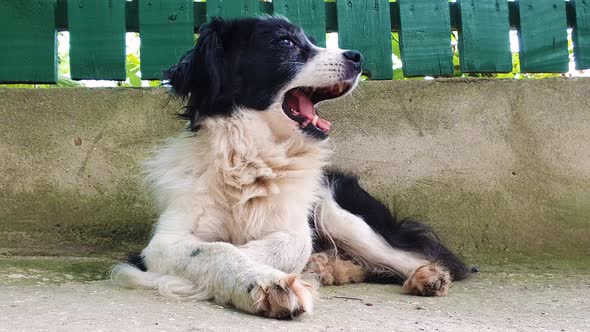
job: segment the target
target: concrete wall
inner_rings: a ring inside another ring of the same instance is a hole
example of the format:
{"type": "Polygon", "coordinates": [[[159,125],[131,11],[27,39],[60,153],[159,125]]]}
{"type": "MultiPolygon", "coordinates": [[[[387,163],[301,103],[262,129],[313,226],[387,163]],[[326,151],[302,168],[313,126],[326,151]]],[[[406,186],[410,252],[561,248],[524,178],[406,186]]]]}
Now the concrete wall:
{"type": "MultiPolygon", "coordinates": [[[[320,106],[320,113],[334,123],[332,136],[336,147],[335,164],[358,172],[368,188],[403,216],[418,216],[429,222],[449,245],[466,256],[514,253],[538,256],[547,254],[574,257],[590,254],[590,79],[529,81],[465,80],[365,82],[350,98],[320,106]]],[[[155,217],[153,208],[140,186],[140,162],[161,139],[174,135],[183,125],[173,117],[180,104],[168,103],[165,91],[158,89],[71,89],[0,90],[0,254],[64,254],[115,253],[139,247],[147,238],[155,217]]]]}

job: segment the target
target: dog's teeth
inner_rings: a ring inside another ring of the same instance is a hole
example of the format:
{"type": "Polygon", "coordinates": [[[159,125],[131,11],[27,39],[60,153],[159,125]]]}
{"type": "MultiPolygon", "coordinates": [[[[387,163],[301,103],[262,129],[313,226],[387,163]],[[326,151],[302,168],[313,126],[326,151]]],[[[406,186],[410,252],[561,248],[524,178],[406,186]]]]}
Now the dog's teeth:
{"type": "Polygon", "coordinates": [[[339,84],[338,87],[338,93],[342,93],[340,92],[344,91],[345,87],[345,85],[343,84],[339,84]]]}
{"type": "Polygon", "coordinates": [[[317,126],[317,124],[319,117],[318,115],[315,115],[312,121],[312,124],[315,126],[317,126]]]}

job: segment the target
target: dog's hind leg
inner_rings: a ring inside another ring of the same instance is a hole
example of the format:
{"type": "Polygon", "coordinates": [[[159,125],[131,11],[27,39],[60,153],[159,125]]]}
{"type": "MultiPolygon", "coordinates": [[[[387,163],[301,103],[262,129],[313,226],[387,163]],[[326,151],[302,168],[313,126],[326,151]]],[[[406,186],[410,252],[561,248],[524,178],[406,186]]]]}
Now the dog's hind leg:
{"type": "MultiPolygon", "coordinates": [[[[405,281],[417,269],[430,263],[428,259],[420,254],[392,247],[359,216],[353,214],[343,209],[331,198],[326,198],[322,202],[316,215],[316,230],[319,237],[326,237],[333,241],[338,250],[342,251],[364,268],[365,274],[364,280],[369,277],[372,272],[380,271],[398,276],[405,281]]],[[[316,262],[310,261],[309,268],[317,272],[321,270],[333,271],[332,264],[328,261],[316,258],[315,254],[316,262]]],[[[330,277],[322,277],[322,279],[330,280],[330,277]]],[[[325,251],[318,253],[325,255],[325,251]]]]}
{"type": "Polygon", "coordinates": [[[383,276],[389,274],[404,281],[404,288],[407,292],[419,295],[442,295],[446,294],[452,280],[460,280],[469,276],[469,270],[460,259],[447,249],[427,226],[412,220],[404,220],[398,223],[386,207],[360,187],[356,178],[340,173],[332,172],[327,174],[327,187],[316,213],[314,223],[319,236],[331,240],[350,257],[363,263],[368,278],[376,274],[383,276]]]}

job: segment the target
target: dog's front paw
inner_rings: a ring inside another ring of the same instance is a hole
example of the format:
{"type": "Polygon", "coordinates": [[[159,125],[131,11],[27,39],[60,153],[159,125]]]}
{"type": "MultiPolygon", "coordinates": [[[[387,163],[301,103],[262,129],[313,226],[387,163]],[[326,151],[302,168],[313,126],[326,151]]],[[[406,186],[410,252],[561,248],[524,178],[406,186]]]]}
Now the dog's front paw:
{"type": "Polygon", "coordinates": [[[265,283],[259,283],[250,288],[250,292],[253,302],[253,310],[255,314],[271,318],[284,319],[291,319],[305,312],[311,315],[313,308],[313,299],[315,292],[312,286],[301,280],[298,275],[291,274],[283,276],[277,280],[265,283]]]}
{"type": "Polygon", "coordinates": [[[441,266],[435,263],[430,263],[416,269],[405,282],[403,285],[403,290],[410,294],[422,296],[442,296],[447,294],[451,283],[451,277],[449,272],[441,266]]]}

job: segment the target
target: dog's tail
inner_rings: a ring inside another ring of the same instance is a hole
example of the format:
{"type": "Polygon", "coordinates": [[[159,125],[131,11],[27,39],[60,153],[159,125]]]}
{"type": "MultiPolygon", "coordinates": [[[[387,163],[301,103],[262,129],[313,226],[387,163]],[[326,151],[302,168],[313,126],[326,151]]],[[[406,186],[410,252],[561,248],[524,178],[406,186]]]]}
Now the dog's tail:
{"type": "Polygon", "coordinates": [[[116,284],[122,287],[131,288],[157,289],[162,295],[178,299],[190,299],[205,300],[211,298],[210,293],[205,287],[200,287],[186,279],[174,276],[153,272],[143,271],[138,268],[127,263],[120,263],[115,265],[111,272],[111,280],[116,284]]]}

